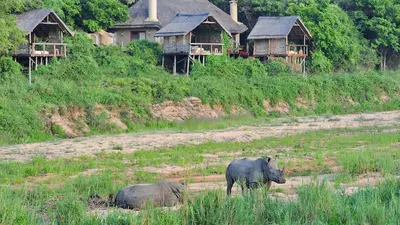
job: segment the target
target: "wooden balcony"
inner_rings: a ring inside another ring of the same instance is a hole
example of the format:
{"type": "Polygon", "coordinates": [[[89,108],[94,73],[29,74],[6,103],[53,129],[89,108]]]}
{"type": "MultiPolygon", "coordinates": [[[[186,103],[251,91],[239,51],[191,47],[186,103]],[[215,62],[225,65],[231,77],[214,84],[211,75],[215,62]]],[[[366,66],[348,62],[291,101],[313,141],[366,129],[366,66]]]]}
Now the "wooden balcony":
{"type": "Polygon", "coordinates": [[[308,45],[287,45],[286,48],[287,56],[293,56],[304,57],[308,56],[308,45]]]}
{"type": "Polygon", "coordinates": [[[223,55],[223,44],[221,43],[191,43],[190,46],[190,50],[189,55],[223,55]]]}
{"type": "Polygon", "coordinates": [[[67,53],[67,45],[62,43],[31,43],[33,44],[21,46],[19,50],[17,51],[15,55],[18,56],[42,57],[65,57],[67,53]]]}
{"type": "Polygon", "coordinates": [[[31,55],[34,56],[38,56],[45,57],[43,56],[60,57],[65,57],[67,52],[66,44],[58,43],[34,43],[32,44],[31,55]]]}

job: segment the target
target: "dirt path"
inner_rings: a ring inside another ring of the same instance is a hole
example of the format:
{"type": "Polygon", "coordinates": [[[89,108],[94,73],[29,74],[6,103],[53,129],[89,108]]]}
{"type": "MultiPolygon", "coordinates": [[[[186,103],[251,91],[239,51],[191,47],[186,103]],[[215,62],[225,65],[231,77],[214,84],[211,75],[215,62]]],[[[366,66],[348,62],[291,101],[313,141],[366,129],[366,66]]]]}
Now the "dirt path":
{"type": "Polygon", "coordinates": [[[131,153],[138,150],[151,149],[162,147],[168,147],[185,144],[198,144],[210,141],[220,142],[245,141],[249,141],[269,137],[276,137],[294,134],[307,131],[324,130],[340,128],[353,128],[369,126],[400,126],[400,111],[385,112],[366,114],[356,114],[327,117],[300,117],[289,120],[287,119],[277,119],[275,125],[246,126],[232,129],[202,132],[174,133],[134,134],[124,134],[112,136],[100,136],[63,140],[52,142],[39,143],[0,147],[0,160],[9,160],[26,161],[36,156],[43,156],[47,158],[62,157],[70,157],[82,155],[94,155],[101,152],[118,152],[131,153]]]}

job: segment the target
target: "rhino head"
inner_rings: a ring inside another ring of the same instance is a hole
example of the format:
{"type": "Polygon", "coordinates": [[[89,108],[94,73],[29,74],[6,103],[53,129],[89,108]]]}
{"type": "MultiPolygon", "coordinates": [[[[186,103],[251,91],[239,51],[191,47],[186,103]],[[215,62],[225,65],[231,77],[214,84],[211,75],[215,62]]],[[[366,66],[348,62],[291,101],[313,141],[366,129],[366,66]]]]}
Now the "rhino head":
{"type": "MultiPolygon", "coordinates": [[[[284,177],[284,173],[285,169],[280,170],[277,168],[277,164],[272,164],[272,167],[270,164],[271,159],[272,158],[268,157],[266,158],[265,159],[265,164],[263,164],[263,172],[264,176],[267,180],[275,182],[279,184],[283,184],[286,183],[286,179],[284,177]]],[[[277,160],[277,157],[276,158],[277,160]]]]}
{"type": "Polygon", "coordinates": [[[184,184],[182,180],[181,182],[177,183],[179,182],[171,182],[169,183],[169,187],[170,187],[173,193],[179,200],[181,203],[183,200],[184,184]]]}

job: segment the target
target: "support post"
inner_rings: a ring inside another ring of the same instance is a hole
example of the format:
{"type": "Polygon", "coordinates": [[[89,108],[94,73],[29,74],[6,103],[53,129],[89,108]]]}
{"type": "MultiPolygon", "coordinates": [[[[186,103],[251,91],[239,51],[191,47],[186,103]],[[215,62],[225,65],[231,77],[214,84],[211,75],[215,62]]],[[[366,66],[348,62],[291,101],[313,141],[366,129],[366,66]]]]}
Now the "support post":
{"type": "Polygon", "coordinates": [[[164,70],[165,66],[165,57],[163,54],[162,59],[162,67],[164,70]]]}
{"type": "Polygon", "coordinates": [[[37,70],[38,58],[39,57],[35,57],[35,70],[37,70]]]}
{"type": "Polygon", "coordinates": [[[174,55],[174,59],[173,70],[173,75],[176,75],[176,66],[177,68],[176,61],[176,55],[174,55]]]}
{"type": "Polygon", "coordinates": [[[29,80],[29,84],[31,87],[32,81],[32,59],[30,56],[28,59],[29,62],[27,63],[29,64],[28,69],[29,67],[28,72],[29,80]]]}
{"type": "Polygon", "coordinates": [[[187,69],[186,73],[187,77],[189,77],[190,65],[190,56],[188,56],[187,61],[187,69]]]}

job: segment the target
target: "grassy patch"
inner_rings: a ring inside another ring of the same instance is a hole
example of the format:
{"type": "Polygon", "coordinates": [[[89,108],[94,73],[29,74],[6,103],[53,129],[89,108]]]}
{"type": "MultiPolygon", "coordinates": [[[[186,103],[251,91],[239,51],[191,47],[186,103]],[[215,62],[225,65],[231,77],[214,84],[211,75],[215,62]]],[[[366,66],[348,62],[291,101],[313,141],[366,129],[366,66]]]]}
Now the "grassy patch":
{"type": "MultiPolygon", "coordinates": [[[[233,160],[236,156],[228,156],[233,152],[241,152],[243,156],[271,155],[280,149],[281,160],[287,159],[285,164],[281,161],[280,168],[286,165],[286,169],[291,172],[290,176],[305,175],[317,176],[319,174],[330,173],[331,165],[339,165],[344,171],[335,177],[335,186],[353,181],[357,175],[370,172],[378,172],[388,175],[395,174],[399,168],[400,152],[398,148],[399,138],[398,133],[389,133],[369,128],[343,129],[319,132],[310,132],[292,136],[277,138],[267,138],[250,142],[228,143],[206,143],[198,145],[179,146],[125,154],[123,150],[115,153],[101,153],[92,157],[85,156],[73,158],[48,159],[36,158],[27,163],[0,162],[0,202],[4,203],[0,210],[0,222],[4,224],[40,224],[45,223],[68,224],[108,224],[112,223],[141,224],[145,223],[178,224],[219,224],[230,220],[232,224],[242,224],[244,220],[253,224],[259,224],[266,220],[281,224],[305,223],[316,222],[332,224],[341,224],[348,220],[354,223],[371,223],[384,221],[397,222],[398,193],[399,183],[389,181],[375,189],[370,188],[352,196],[346,196],[333,192],[323,184],[311,185],[297,189],[299,200],[295,202],[273,200],[261,194],[244,198],[238,196],[226,200],[223,192],[208,191],[187,202],[179,211],[161,213],[159,209],[152,209],[135,217],[129,214],[115,212],[102,219],[87,214],[87,200],[89,196],[96,193],[105,198],[110,194],[115,194],[120,188],[129,184],[155,182],[168,175],[144,171],[144,166],[161,167],[168,165],[179,165],[187,168],[192,166],[181,176],[190,182],[195,174],[204,176],[224,173],[226,167],[223,162],[233,160]],[[218,158],[204,158],[202,154],[215,154],[222,153],[218,158]],[[95,173],[86,173],[96,168],[95,173]],[[357,207],[364,207],[365,212],[357,207]]],[[[279,188],[271,192],[283,192],[279,188]]]]}

